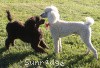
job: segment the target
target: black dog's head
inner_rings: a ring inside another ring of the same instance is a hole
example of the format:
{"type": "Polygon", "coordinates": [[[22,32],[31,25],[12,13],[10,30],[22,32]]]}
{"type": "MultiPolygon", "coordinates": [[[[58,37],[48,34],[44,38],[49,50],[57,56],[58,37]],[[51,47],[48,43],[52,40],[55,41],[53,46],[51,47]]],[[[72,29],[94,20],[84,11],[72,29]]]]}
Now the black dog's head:
{"type": "Polygon", "coordinates": [[[39,16],[35,16],[30,18],[25,22],[25,27],[30,28],[31,28],[34,29],[32,28],[38,29],[41,24],[44,24],[45,20],[43,19],[39,16]]]}

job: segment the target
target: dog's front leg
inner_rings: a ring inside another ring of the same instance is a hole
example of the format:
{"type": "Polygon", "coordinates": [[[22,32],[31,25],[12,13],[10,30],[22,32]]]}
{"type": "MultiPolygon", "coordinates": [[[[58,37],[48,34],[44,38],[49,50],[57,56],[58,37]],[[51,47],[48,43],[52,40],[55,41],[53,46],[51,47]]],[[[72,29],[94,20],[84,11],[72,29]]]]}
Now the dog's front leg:
{"type": "Polygon", "coordinates": [[[40,41],[40,46],[45,49],[45,48],[49,49],[49,48],[43,40],[40,41]]]}
{"type": "Polygon", "coordinates": [[[60,37],[59,39],[59,52],[63,51],[62,50],[61,39],[60,37]]]}
{"type": "Polygon", "coordinates": [[[55,53],[59,53],[59,39],[58,38],[54,38],[54,49],[55,53]]]}
{"type": "Polygon", "coordinates": [[[31,43],[31,47],[37,52],[43,53],[47,53],[40,47],[38,47],[39,41],[40,40],[36,41],[33,43],[31,43]]]}

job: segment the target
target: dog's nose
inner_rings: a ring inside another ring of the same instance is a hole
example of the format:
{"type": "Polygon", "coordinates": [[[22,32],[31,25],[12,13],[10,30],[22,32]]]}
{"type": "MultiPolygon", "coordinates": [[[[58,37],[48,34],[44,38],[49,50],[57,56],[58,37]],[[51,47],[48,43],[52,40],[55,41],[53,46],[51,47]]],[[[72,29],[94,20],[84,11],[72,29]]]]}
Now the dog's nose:
{"type": "Polygon", "coordinates": [[[41,20],[42,22],[43,25],[45,22],[45,20],[44,19],[41,20]]]}

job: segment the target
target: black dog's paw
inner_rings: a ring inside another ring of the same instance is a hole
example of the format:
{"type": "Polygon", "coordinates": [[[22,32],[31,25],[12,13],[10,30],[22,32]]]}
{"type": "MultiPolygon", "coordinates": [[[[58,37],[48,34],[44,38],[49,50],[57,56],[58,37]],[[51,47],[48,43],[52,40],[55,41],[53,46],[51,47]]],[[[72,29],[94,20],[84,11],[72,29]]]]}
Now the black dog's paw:
{"type": "Polygon", "coordinates": [[[46,44],[46,48],[49,49],[49,48],[46,44]]]}
{"type": "Polygon", "coordinates": [[[49,49],[49,48],[43,40],[40,42],[40,46],[44,49],[46,48],[49,49]]]}
{"type": "Polygon", "coordinates": [[[38,48],[34,50],[37,52],[42,53],[46,53],[46,51],[39,47],[38,48]]]}

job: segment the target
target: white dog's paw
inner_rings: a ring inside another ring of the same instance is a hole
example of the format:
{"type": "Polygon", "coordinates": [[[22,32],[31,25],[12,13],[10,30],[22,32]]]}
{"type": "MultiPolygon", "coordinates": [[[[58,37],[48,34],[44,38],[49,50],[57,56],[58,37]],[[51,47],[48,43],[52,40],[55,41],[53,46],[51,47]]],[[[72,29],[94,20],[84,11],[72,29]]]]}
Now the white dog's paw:
{"type": "Polygon", "coordinates": [[[94,56],[98,61],[98,54],[96,53],[95,52],[94,56]]]}
{"type": "Polygon", "coordinates": [[[88,48],[87,51],[86,50],[85,55],[88,55],[90,51],[88,48]]]}
{"type": "Polygon", "coordinates": [[[58,54],[59,52],[59,50],[55,50],[55,53],[58,54]]]}
{"type": "Polygon", "coordinates": [[[61,49],[60,47],[59,52],[62,52],[62,48],[61,49]]]}

